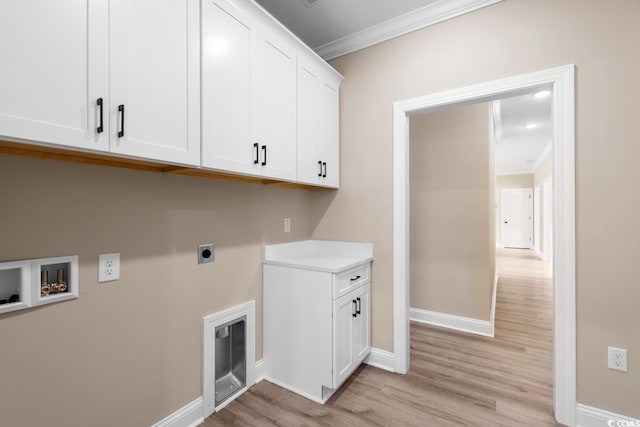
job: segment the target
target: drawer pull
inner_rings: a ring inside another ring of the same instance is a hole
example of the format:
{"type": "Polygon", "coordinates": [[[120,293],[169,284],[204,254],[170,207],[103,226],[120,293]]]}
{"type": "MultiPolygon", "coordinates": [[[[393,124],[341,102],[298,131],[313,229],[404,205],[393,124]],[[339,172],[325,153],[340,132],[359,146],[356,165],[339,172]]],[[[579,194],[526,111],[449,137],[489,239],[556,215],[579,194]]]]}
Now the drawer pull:
{"type": "Polygon", "coordinates": [[[356,314],[361,314],[361,299],[359,296],[357,299],[357,303],[356,314]]]}
{"type": "Polygon", "coordinates": [[[357,311],[357,302],[356,300],[352,300],[353,304],[353,310],[352,315],[353,317],[357,317],[358,312],[357,311]]]}
{"type": "Polygon", "coordinates": [[[357,280],[361,278],[360,274],[359,276],[358,274],[355,278],[351,278],[350,281],[352,281],[352,282],[357,280]]]}

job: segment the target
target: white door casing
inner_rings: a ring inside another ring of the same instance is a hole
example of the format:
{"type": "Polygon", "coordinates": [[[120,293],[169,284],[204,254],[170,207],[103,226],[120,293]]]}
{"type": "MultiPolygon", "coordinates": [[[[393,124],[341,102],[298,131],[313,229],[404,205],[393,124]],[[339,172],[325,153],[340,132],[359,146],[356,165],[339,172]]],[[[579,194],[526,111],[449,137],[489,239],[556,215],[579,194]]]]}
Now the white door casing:
{"type": "Polygon", "coordinates": [[[501,242],[503,247],[532,249],[533,240],[533,193],[532,189],[502,189],[501,194],[501,242]]]}
{"type": "Polygon", "coordinates": [[[543,258],[548,261],[553,259],[553,185],[551,175],[543,181],[543,237],[542,235],[543,243],[543,258]]]}
{"type": "Polygon", "coordinates": [[[396,102],[393,106],[393,263],[394,371],[405,374],[410,367],[409,288],[410,283],[409,174],[409,115],[423,114],[449,106],[489,101],[502,97],[526,93],[543,86],[553,85],[553,101],[554,143],[552,148],[553,158],[553,195],[554,251],[553,264],[554,296],[554,410],[556,421],[572,427],[576,422],[576,252],[575,225],[575,65],[559,67],[501,79],[396,102]]]}
{"type": "Polygon", "coordinates": [[[541,236],[540,233],[541,216],[540,201],[540,185],[534,187],[534,247],[535,251],[539,254],[541,250],[540,241],[541,236]]]}

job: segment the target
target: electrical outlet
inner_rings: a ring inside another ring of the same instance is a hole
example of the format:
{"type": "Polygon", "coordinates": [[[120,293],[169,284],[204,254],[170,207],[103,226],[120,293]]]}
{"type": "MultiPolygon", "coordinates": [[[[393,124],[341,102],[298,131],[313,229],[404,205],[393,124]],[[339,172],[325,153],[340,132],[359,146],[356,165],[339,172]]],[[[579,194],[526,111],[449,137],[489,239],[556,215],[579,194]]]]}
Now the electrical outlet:
{"type": "Polygon", "coordinates": [[[198,264],[201,264],[213,262],[215,259],[215,246],[212,242],[211,244],[203,244],[198,246],[198,264]]]}
{"type": "Polygon", "coordinates": [[[291,232],[291,219],[289,218],[284,218],[284,232],[287,233],[291,232]]]}
{"type": "Polygon", "coordinates": [[[109,254],[100,254],[98,261],[98,283],[106,282],[115,281],[120,279],[120,253],[111,253],[109,254]]]}
{"type": "Polygon", "coordinates": [[[608,347],[608,368],[610,369],[622,371],[627,372],[627,350],[613,347],[608,347]]]}

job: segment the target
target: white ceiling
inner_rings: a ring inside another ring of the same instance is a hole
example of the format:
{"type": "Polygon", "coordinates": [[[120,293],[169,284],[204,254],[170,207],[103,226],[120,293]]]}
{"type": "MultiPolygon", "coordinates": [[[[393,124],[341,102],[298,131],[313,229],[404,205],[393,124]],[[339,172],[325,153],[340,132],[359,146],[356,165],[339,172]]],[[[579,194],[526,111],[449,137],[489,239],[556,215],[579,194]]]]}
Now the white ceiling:
{"type": "Polygon", "coordinates": [[[544,158],[550,149],[553,136],[552,109],[552,95],[542,98],[537,98],[533,95],[543,89],[537,89],[537,91],[524,95],[503,99],[499,101],[500,116],[496,128],[495,168],[498,175],[532,173],[544,158]],[[528,124],[536,125],[535,129],[525,129],[528,124]]]}
{"type": "Polygon", "coordinates": [[[306,6],[303,0],[255,0],[264,8],[309,46],[315,48],[396,17],[426,6],[436,3],[442,0],[317,0],[313,7],[306,6]]]}

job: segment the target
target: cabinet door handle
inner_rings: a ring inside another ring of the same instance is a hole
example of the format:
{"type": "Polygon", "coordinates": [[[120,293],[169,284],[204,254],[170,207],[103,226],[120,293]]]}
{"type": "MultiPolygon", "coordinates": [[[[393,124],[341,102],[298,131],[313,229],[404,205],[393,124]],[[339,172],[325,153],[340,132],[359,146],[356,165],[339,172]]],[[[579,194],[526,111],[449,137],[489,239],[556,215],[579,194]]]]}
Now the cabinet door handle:
{"type": "Polygon", "coordinates": [[[258,143],[254,143],[253,146],[255,150],[255,155],[254,162],[252,163],[257,164],[259,163],[259,145],[258,143]]]}
{"type": "Polygon", "coordinates": [[[322,161],[318,161],[319,169],[318,177],[322,177],[323,171],[322,161]]]}
{"type": "Polygon", "coordinates": [[[361,299],[359,296],[357,299],[357,303],[356,314],[361,314],[361,299]]]}
{"type": "Polygon", "coordinates": [[[263,162],[261,164],[262,166],[266,166],[267,164],[267,146],[265,145],[262,146],[263,154],[263,162]]]}
{"type": "Polygon", "coordinates": [[[118,137],[120,138],[124,137],[125,133],[124,128],[125,130],[125,106],[121,103],[118,107],[118,111],[119,111],[121,120],[120,122],[121,128],[118,133],[118,137]]]}
{"type": "Polygon", "coordinates": [[[356,300],[352,300],[353,306],[353,310],[352,315],[353,317],[357,317],[357,304],[356,300]]]}
{"type": "Polygon", "coordinates": [[[103,124],[103,98],[98,98],[96,102],[97,105],[99,109],[99,124],[96,129],[97,134],[98,133],[102,133],[104,131],[103,124]]]}
{"type": "Polygon", "coordinates": [[[324,169],[322,177],[326,178],[327,174],[327,163],[325,162],[322,163],[324,169]]]}
{"type": "Polygon", "coordinates": [[[358,275],[355,277],[350,279],[351,282],[352,280],[352,282],[357,280],[361,278],[361,277],[362,276],[358,275]]]}

